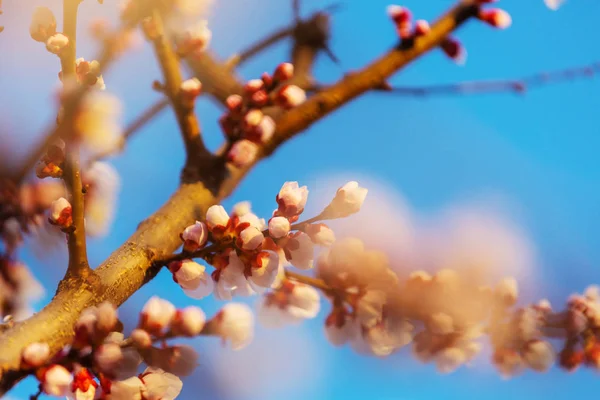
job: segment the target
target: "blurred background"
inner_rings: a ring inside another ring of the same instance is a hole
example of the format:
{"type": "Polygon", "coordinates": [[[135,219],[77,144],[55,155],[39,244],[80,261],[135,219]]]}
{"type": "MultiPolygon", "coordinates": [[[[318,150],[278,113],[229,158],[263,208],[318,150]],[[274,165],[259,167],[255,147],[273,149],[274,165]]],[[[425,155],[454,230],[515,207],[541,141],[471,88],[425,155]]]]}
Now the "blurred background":
{"type": "MultiPolygon", "coordinates": [[[[421,253],[435,257],[475,248],[503,275],[516,275],[523,287],[522,302],[547,297],[554,305],[564,303],[566,296],[600,280],[600,185],[600,161],[596,153],[600,142],[600,79],[584,79],[534,90],[523,96],[510,93],[470,96],[413,97],[379,93],[369,93],[311,127],[254,169],[224,206],[228,209],[239,200],[250,200],[257,215],[267,218],[275,207],[274,197],[284,181],[296,180],[310,188],[308,215],[328,202],[340,185],[353,178],[370,189],[364,212],[336,225],[338,237],[360,236],[371,245],[387,251],[395,264],[421,253]]],[[[413,359],[408,349],[385,359],[364,357],[346,348],[333,348],[323,336],[323,318],[330,306],[323,301],[321,316],[303,325],[276,330],[257,329],[255,341],[244,351],[231,352],[214,339],[199,338],[189,342],[200,351],[200,365],[192,376],[185,379],[181,399],[241,400],[302,399],[335,399],[412,400],[436,398],[535,399],[562,399],[593,395],[600,391],[599,376],[586,368],[571,375],[555,368],[545,375],[529,372],[508,381],[502,380],[489,363],[489,354],[482,354],[471,368],[463,368],[451,375],[438,375],[433,365],[423,365],[413,359]]],[[[457,34],[470,53],[466,65],[458,68],[439,51],[432,52],[393,78],[391,84],[415,86],[494,78],[516,78],[538,72],[589,64],[598,60],[598,1],[569,0],[558,13],[548,10],[541,0],[503,0],[500,5],[513,16],[513,27],[501,32],[472,22],[457,34]]],[[[28,25],[35,6],[46,5],[60,16],[60,1],[6,0],[0,22],[6,28],[0,35],[0,126],[2,150],[18,160],[53,121],[56,111],[54,96],[58,83],[59,60],[29,38],[28,25]]],[[[119,205],[112,231],[107,237],[89,241],[91,263],[97,266],[135,230],[138,223],[164,203],[176,187],[184,154],[171,110],[165,111],[132,139],[124,153],[111,161],[122,177],[119,205]]],[[[345,1],[333,18],[331,48],[340,60],[340,66],[321,56],[314,70],[319,83],[335,82],[344,73],[362,67],[395,44],[394,27],[384,12],[389,1],[345,1]]],[[[223,59],[291,21],[291,0],[223,0],[216,2],[208,19],[214,37],[210,47],[223,59]]],[[[149,46],[143,43],[104,74],[107,90],[120,96],[124,105],[124,122],[130,121],[160,98],[150,84],[161,76],[149,46]]],[[[50,299],[66,265],[66,249],[34,251],[34,243],[19,253],[47,288],[46,297],[36,305],[39,309],[50,299]]],[[[166,271],[133,296],[120,310],[134,325],[139,311],[151,294],[167,298],[180,307],[198,302],[185,297],[166,271]]],[[[104,17],[116,22],[118,1],[104,0],[104,6],[88,0],[81,3],[78,56],[93,59],[97,49],[86,29],[94,18],[104,17]]],[[[289,59],[289,41],[284,41],[245,64],[239,73],[248,80],[289,59]]],[[[217,124],[221,106],[204,97],[196,105],[208,146],[216,149],[223,139],[217,124]]],[[[454,3],[450,0],[404,1],[417,17],[432,20],[454,3]]],[[[35,392],[34,381],[25,381],[11,393],[12,399],[25,399],[35,392]]],[[[302,1],[303,17],[331,3],[319,0],[302,1]]],[[[212,316],[223,303],[210,298],[198,304],[212,316]]]]}

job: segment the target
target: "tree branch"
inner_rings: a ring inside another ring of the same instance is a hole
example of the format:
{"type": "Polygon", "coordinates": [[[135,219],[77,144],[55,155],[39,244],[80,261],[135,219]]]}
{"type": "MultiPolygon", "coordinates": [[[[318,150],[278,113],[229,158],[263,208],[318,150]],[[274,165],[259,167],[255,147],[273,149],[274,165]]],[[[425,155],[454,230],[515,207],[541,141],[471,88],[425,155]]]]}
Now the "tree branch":
{"type": "Polygon", "coordinates": [[[251,58],[287,37],[291,36],[295,30],[294,26],[279,29],[258,42],[243,50],[233,55],[226,63],[229,68],[238,67],[251,58]]]}
{"type": "Polygon", "coordinates": [[[582,78],[592,78],[598,73],[600,73],[600,63],[595,63],[585,66],[563,69],[555,71],[544,72],[518,79],[508,80],[490,80],[463,82],[451,84],[426,86],[420,87],[399,87],[388,85],[383,86],[380,90],[395,94],[424,97],[435,95],[461,95],[506,92],[513,92],[519,94],[523,94],[531,89],[557,83],[567,82],[582,78]]]}
{"type": "MultiPolygon", "coordinates": [[[[87,255],[84,214],[84,196],[80,168],[79,144],[75,143],[67,143],[63,177],[68,190],[69,202],[72,208],[73,229],[67,232],[68,242],[69,261],[65,278],[78,277],[87,277],[91,271],[89,267],[87,255]]],[[[75,78],[77,12],[80,0],[63,0],[63,32],[70,39],[67,48],[61,53],[60,58],[64,83],[75,78]]],[[[60,122],[60,124],[69,124],[68,131],[73,129],[73,119],[69,118],[60,122]]]]}
{"type": "Polygon", "coordinates": [[[189,56],[185,59],[188,66],[195,76],[202,82],[204,91],[210,93],[219,103],[224,104],[228,96],[232,94],[243,94],[243,83],[227,65],[218,61],[209,51],[199,53],[195,53],[189,56]]]}
{"type": "MultiPolygon", "coordinates": [[[[46,342],[54,352],[71,341],[73,334],[73,326],[83,309],[108,301],[118,306],[139,289],[152,275],[153,261],[164,257],[175,251],[181,244],[178,234],[194,220],[203,218],[208,207],[219,202],[229,195],[254,165],[250,165],[242,169],[230,168],[230,174],[220,182],[216,191],[211,191],[201,182],[183,184],[160,210],[139,225],[138,230],[96,270],[101,284],[93,285],[85,284],[79,287],[66,290],[59,290],[55,297],[45,308],[28,320],[17,324],[0,336],[0,395],[15,384],[15,380],[10,380],[10,371],[18,370],[22,351],[25,346],[34,342],[46,342]]],[[[321,118],[362,94],[378,86],[389,76],[429,50],[438,46],[445,37],[473,15],[477,8],[470,3],[461,3],[454,7],[434,24],[429,35],[416,39],[413,46],[394,49],[361,71],[345,78],[327,91],[314,96],[302,105],[284,114],[277,119],[277,128],[274,138],[266,145],[261,158],[273,152],[277,147],[321,118]]],[[[217,75],[227,75],[231,83],[231,75],[221,69],[217,75]]],[[[212,61],[205,63],[214,67],[216,63],[212,61]]]]}
{"type": "Polygon", "coordinates": [[[186,150],[186,160],[182,176],[183,181],[191,181],[198,180],[199,169],[204,169],[205,163],[213,157],[205,146],[201,136],[199,121],[195,115],[193,105],[183,103],[181,96],[181,85],[183,80],[179,64],[179,59],[174,50],[165,31],[161,14],[156,8],[152,16],[152,27],[153,31],[152,43],[163,74],[165,93],[169,98],[175,113],[186,150]]]}

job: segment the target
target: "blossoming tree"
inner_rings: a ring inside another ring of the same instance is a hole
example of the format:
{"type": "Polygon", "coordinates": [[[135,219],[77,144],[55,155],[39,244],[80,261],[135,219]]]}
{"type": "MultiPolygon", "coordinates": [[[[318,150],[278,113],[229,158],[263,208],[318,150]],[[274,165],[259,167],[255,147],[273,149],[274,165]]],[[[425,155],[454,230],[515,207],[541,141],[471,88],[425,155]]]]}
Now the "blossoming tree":
{"type": "MultiPolygon", "coordinates": [[[[2,169],[0,193],[0,311],[4,319],[0,331],[0,395],[31,374],[39,381],[39,393],[81,399],[175,399],[182,389],[181,379],[197,365],[197,355],[191,347],[177,344],[177,339],[209,335],[218,337],[239,351],[252,340],[254,318],[269,328],[317,317],[323,298],[329,303],[324,324],[326,337],[335,347],[347,344],[362,353],[385,357],[408,345],[419,360],[436,364],[440,372],[451,372],[472,360],[481,350],[481,337],[488,336],[494,349],[492,361],[502,375],[512,376],[527,368],[544,372],[556,361],[568,371],[583,366],[600,369],[600,291],[594,286],[568,300],[565,307],[554,310],[548,301],[517,307],[518,285],[510,276],[491,285],[462,270],[440,269],[432,275],[420,270],[403,277],[392,270],[385,254],[368,248],[359,239],[337,239],[327,222],[356,214],[367,197],[367,189],[352,181],[339,188],[328,205],[316,215],[304,216],[309,190],[296,182],[285,182],[276,196],[274,213],[261,219],[242,201],[229,212],[219,204],[254,166],[293,136],[367,91],[402,89],[389,86],[386,79],[429,51],[439,49],[455,62],[465,62],[466,51],[452,33],[471,19],[496,28],[508,28],[512,21],[508,12],[490,6],[493,0],[461,0],[434,22],[414,20],[408,8],[392,5],[387,10],[398,36],[398,44],[371,64],[329,86],[317,85],[309,75],[316,52],[328,50],[327,11],[302,20],[298,15],[298,1],[294,1],[295,25],[221,64],[206,50],[212,35],[205,21],[198,21],[207,2],[176,0],[127,0],[122,5],[120,26],[113,28],[100,21],[91,28],[102,49],[96,60],[77,58],[76,35],[79,0],[64,0],[62,30],[57,25],[53,9],[38,7],[32,17],[30,36],[59,58],[61,87],[56,122],[18,167],[2,169]],[[107,233],[116,196],[117,172],[102,159],[119,150],[132,134],[167,105],[173,109],[186,151],[180,186],[165,205],[140,225],[137,231],[100,266],[89,266],[85,236],[107,233]],[[119,100],[106,93],[102,74],[131,45],[134,30],[140,29],[153,49],[163,75],[153,87],[165,97],[122,133],[115,119],[119,100]],[[24,238],[42,226],[50,227],[55,235],[66,238],[70,260],[52,302],[36,314],[26,319],[27,301],[38,285],[25,265],[18,261],[17,252],[24,238]],[[167,300],[152,296],[140,312],[136,329],[125,333],[116,308],[165,267],[183,292],[193,300],[213,296],[228,302],[210,318],[196,305],[178,309],[167,300]],[[241,83],[233,72],[238,64],[287,35],[294,38],[291,62],[283,62],[259,78],[241,83]],[[206,148],[193,104],[203,92],[217,99],[226,110],[219,121],[226,141],[215,155],[206,148]],[[235,298],[254,295],[260,298],[255,312],[235,298]],[[184,61],[194,72],[196,77],[184,80],[179,62],[184,61]],[[563,346],[555,348],[549,339],[558,338],[563,346]],[[29,179],[30,171],[35,170],[37,179],[29,179]]],[[[434,91],[458,92],[523,89],[540,81],[535,79],[430,88],[434,91]]],[[[544,82],[595,72],[589,68],[547,75],[544,82]]],[[[545,0],[549,8],[557,9],[563,1],[545,0]]]]}

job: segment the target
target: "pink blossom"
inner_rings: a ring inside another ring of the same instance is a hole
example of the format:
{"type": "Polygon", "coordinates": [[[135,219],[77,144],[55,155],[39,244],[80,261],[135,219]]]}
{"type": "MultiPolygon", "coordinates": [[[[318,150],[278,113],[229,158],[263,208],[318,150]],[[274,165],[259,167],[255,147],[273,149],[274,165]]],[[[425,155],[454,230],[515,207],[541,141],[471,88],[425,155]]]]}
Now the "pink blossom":
{"type": "Polygon", "coordinates": [[[448,36],[441,44],[441,48],[447,56],[453,60],[456,64],[461,65],[465,65],[467,57],[467,52],[463,45],[457,40],[448,36]]]}
{"type": "Polygon", "coordinates": [[[544,0],[544,2],[548,8],[549,8],[556,11],[557,10],[558,10],[565,1],[566,0],[544,0]]]}
{"type": "Polygon", "coordinates": [[[299,283],[294,283],[286,281],[281,288],[262,297],[258,305],[257,316],[258,320],[265,326],[270,327],[278,327],[288,323],[296,323],[306,319],[310,319],[316,317],[320,309],[320,297],[318,291],[310,286],[299,283]]]}
{"type": "Polygon", "coordinates": [[[532,340],[526,344],[523,354],[523,358],[527,365],[532,369],[539,372],[545,372],[553,365],[556,358],[555,352],[551,344],[542,340],[532,340]]]}
{"type": "Polygon", "coordinates": [[[243,139],[235,142],[228,154],[228,161],[232,163],[235,166],[239,168],[246,166],[252,163],[257,157],[259,148],[258,145],[247,139],[243,139]]]}
{"type": "Polygon", "coordinates": [[[225,103],[228,109],[232,112],[240,112],[243,105],[243,97],[237,94],[232,94],[227,97],[225,103]]]}
{"type": "Polygon", "coordinates": [[[180,33],[175,35],[175,41],[178,53],[185,55],[201,53],[203,51],[207,48],[212,38],[212,33],[209,28],[206,20],[201,20],[194,25],[187,28],[180,33]]]}
{"type": "Polygon", "coordinates": [[[139,377],[135,376],[125,380],[112,382],[110,388],[110,393],[107,397],[108,400],[142,400],[142,392],[145,391],[145,386],[143,381],[139,377]]]}
{"type": "Polygon", "coordinates": [[[185,251],[189,252],[193,252],[203,247],[206,243],[208,239],[209,234],[207,226],[202,222],[196,220],[195,224],[186,227],[181,235],[181,238],[184,242],[183,247],[185,251]]]}
{"type": "Polygon", "coordinates": [[[228,264],[220,271],[215,289],[215,296],[222,300],[231,300],[233,295],[248,296],[255,293],[249,282],[247,280],[244,274],[245,266],[235,251],[231,251],[228,256],[228,264]]]}

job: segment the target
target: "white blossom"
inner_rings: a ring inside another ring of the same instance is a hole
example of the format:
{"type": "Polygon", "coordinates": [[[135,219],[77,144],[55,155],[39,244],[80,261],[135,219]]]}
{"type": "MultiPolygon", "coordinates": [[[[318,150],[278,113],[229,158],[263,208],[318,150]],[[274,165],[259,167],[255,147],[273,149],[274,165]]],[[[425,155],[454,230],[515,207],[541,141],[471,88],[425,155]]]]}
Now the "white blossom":
{"type": "Polygon", "coordinates": [[[29,365],[33,367],[38,367],[44,364],[48,360],[50,355],[50,351],[49,347],[47,343],[40,343],[36,342],[29,345],[23,349],[22,356],[23,361],[29,365]]]}
{"type": "Polygon", "coordinates": [[[42,388],[45,394],[56,396],[66,396],[69,392],[71,383],[73,379],[72,375],[65,367],[58,365],[53,365],[45,371],[42,381],[42,388]]]}
{"type": "Polygon", "coordinates": [[[548,8],[549,8],[556,11],[557,10],[561,7],[560,6],[567,0],[544,0],[544,2],[548,8]]]}
{"type": "Polygon", "coordinates": [[[159,297],[153,296],[148,300],[143,309],[141,314],[143,327],[152,332],[161,332],[169,326],[176,312],[175,306],[166,300],[160,299],[159,297]]]}
{"type": "Polygon", "coordinates": [[[299,187],[298,182],[285,182],[277,195],[276,200],[279,206],[278,211],[282,216],[291,217],[302,213],[306,204],[308,196],[308,190],[306,186],[299,187]]]}
{"type": "Polygon", "coordinates": [[[109,231],[114,220],[119,191],[121,184],[119,174],[113,166],[105,162],[94,162],[83,174],[82,179],[89,189],[86,195],[85,214],[86,233],[93,236],[100,237],[105,236],[109,231]]]}
{"type": "Polygon", "coordinates": [[[314,265],[314,246],[309,236],[303,232],[296,232],[291,235],[286,247],[288,255],[288,261],[295,267],[304,270],[312,269],[314,265]]]}
{"type": "Polygon", "coordinates": [[[142,374],[142,378],[145,386],[142,390],[144,399],[147,400],[173,400],[178,396],[182,389],[182,381],[176,375],[166,372],[159,368],[148,367],[142,374]]]}
{"type": "Polygon", "coordinates": [[[46,45],[46,49],[50,52],[57,55],[61,53],[69,44],[69,40],[67,36],[61,33],[56,33],[47,38],[46,45]]]}
{"type": "Polygon", "coordinates": [[[118,148],[121,142],[121,125],[120,120],[122,112],[120,100],[115,96],[103,91],[92,91],[83,98],[80,109],[75,120],[75,128],[86,147],[95,153],[113,152],[118,148]]]}
{"type": "Polygon", "coordinates": [[[226,227],[229,222],[229,216],[223,206],[219,205],[213,205],[207,210],[206,217],[206,221],[208,228],[212,230],[216,227],[226,227]]]}
{"type": "Polygon", "coordinates": [[[206,319],[206,314],[198,307],[190,306],[178,311],[174,320],[172,329],[185,336],[193,337],[199,335],[205,325],[206,319]]]}
{"type": "Polygon", "coordinates": [[[202,222],[196,220],[195,224],[186,227],[181,235],[181,239],[185,242],[184,243],[183,247],[185,251],[192,252],[198,249],[203,247],[206,243],[208,239],[208,234],[209,234],[207,226],[202,222]]]}
{"type": "Polygon", "coordinates": [[[352,181],[347,183],[338,190],[335,197],[325,210],[324,213],[332,218],[339,218],[348,216],[358,212],[362,206],[366,197],[368,190],[359,186],[358,182],[352,181]]]}
{"type": "Polygon", "coordinates": [[[269,232],[270,236],[276,239],[286,236],[290,231],[290,223],[288,219],[284,217],[273,217],[269,222],[269,232]]]}
{"type": "Polygon", "coordinates": [[[240,303],[227,303],[222,309],[215,318],[217,331],[224,341],[229,342],[233,350],[240,350],[249,344],[253,337],[253,333],[254,325],[252,311],[247,305],[240,303]]]}

